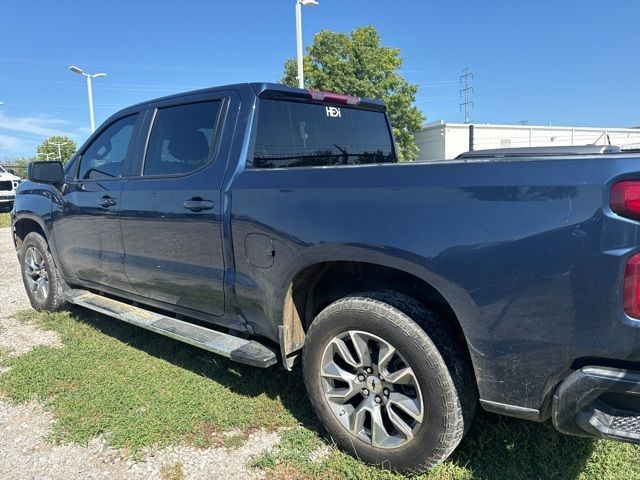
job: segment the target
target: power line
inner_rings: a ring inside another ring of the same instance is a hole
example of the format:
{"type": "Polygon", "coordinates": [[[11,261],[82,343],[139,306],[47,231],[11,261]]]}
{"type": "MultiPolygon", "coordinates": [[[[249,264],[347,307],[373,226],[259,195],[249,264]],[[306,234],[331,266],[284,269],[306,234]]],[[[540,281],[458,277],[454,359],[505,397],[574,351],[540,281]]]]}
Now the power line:
{"type": "Polygon", "coordinates": [[[460,98],[464,98],[464,102],[460,103],[460,111],[464,110],[464,122],[465,124],[469,123],[469,108],[472,108],[474,106],[474,102],[469,99],[470,94],[474,92],[473,87],[469,85],[469,81],[474,79],[472,71],[468,68],[464,68],[463,73],[459,78],[460,84],[465,86],[460,91],[460,98]]]}

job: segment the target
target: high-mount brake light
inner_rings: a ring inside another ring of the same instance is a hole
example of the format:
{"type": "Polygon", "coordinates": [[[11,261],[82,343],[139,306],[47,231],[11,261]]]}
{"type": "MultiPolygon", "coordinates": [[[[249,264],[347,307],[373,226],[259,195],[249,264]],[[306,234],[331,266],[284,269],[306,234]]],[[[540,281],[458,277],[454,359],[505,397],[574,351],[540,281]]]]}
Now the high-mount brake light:
{"type": "Polygon", "coordinates": [[[361,99],[356,96],[347,95],[335,93],[315,90],[309,90],[310,95],[312,100],[325,103],[348,105],[356,106],[360,103],[361,99]]]}
{"type": "Polygon", "coordinates": [[[610,206],[611,210],[622,217],[638,220],[640,220],[640,181],[621,181],[612,186],[610,198],[610,206]]]}

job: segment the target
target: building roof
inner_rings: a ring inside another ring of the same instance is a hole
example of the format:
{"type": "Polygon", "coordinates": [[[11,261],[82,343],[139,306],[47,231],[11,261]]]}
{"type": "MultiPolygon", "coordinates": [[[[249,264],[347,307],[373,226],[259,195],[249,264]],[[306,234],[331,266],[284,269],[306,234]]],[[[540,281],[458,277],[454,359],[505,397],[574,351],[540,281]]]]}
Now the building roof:
{"type": "Polygon", "coordinates": [[[452,128],[467,128],[472,125],[476,128],[512,129],[533,130],[552,130],[585,131],[593,131],[630,132],[636,133],[640,126],[631,128],[609,127],[576,127],[566,126],[544,125],[526,125],[475,123],[468,124],[462,123],[450,123],[441,119],[424,125],[423,124],[422,131],[445,127],[452,128]]]}

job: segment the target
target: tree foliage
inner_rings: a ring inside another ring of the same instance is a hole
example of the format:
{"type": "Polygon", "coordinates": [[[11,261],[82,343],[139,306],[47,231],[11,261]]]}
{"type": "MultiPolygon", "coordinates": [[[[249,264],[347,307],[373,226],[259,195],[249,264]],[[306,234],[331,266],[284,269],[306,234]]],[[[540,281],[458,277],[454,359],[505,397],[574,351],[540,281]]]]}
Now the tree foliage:
{"type": "MultiPolygon", "coordinates": [[[[365,26],[354,29],[350,35],[324,30],[315,35],[313,44],[308,49],[304,59],[305,87],[365,97],[382,99],[386,104],[401,160],[412,160],[417,157],[418,151],[415,141],[414,132],[420,129],[425,117],[415,105],[416,85],[409,84],[399,71],[403,62],[398,49],[382,46],[380,37],[374,26],[365,26]]],[[[286,60],[282,83],[292,86],[297,86],[297,64],[295,59],[286,60]]]]}
{"type": "Polygon", "coordinates": [[[68,137],[64,136],[54,135],[44,140],[37,148],[37,156],[39,160],[59,160],[65,163],[71,158],[76,151],[77,147],[75,141],[68,137]]]}
{"type": "Polygon", "coordinates": [[[15,159],[7,161],[7,164],[12,165],[11,169],[12,169],[14,174],[22,178],[26,178],[28,168],[28,164],[37,159],[34,157],[29,158],[27,157],[20,157],[15,159]]]}

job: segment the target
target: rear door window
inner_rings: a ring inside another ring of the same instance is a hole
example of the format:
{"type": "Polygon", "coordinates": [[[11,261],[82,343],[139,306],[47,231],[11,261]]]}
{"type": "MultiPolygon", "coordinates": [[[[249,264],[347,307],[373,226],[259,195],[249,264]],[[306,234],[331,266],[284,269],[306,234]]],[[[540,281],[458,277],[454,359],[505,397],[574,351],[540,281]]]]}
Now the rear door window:
{"type": "Polygon", "coordinates": [[[255,168],[299,167],[385,163],[397,162],[390,129],[385,114],[381,112],[347,107],[267,99],[260,99],[255,145],[248,166],[255,168]]]}
{"type": "Polygon", "coordinates": [[[159,109],[156,114],[148,144],[143,171],[143,175],[148,176],[184,174],[194,171],[210,163],[214,140],[214,133],[220,111],[221,101],[209,101],[169,107],[159,109]]]}

